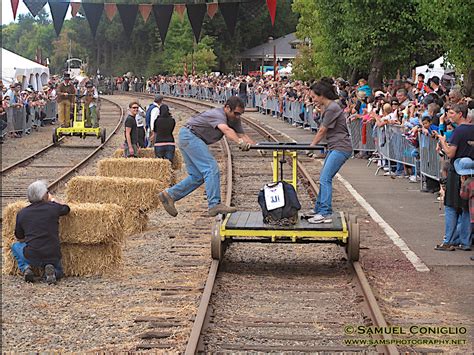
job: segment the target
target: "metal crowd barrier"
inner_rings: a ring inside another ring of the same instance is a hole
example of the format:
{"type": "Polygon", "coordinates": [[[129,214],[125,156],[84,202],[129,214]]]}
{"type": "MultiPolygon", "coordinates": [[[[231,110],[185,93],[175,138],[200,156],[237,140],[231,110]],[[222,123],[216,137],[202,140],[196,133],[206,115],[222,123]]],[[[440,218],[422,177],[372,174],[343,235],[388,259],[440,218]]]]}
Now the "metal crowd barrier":
{"type": "Polygon", "coordinates": [[[26,111],[24,107],[18,108],[9,107],[6,111],[7,113],[7,131],[10,133],[24,132],[26,125],[26,111]]]}
{"type": "Polygon", "coordinates": [[[51,102],[47,102],[43,109],[45,113],[45,117],[46,116],[44,120],[49,120],[53,121],[56,120],[57,106],[57,105],[56,101],[49,101],[51,102]]]}
{"type": "Polygon", "coordinates": [[[353,119],[349,118],[348,123],[348,128],[350,133],[352,145],[354,150],[359,151],[363,151],[372,152],[376,150],[375,140],[373,136],[374,124],[369,121],[365,121],[365,122],[361,119],[353,119]]]}
{"type": "Polygon", "coordinates": [[[431,137],[426,135],[420,134],[419,139],[420,170],[422,175],[424,175],[428,177],[439,181],[441,174],[441,165],[443,164],[443,160],[438,154],[436,150],[437,144],[437,140],[431,137]]]}

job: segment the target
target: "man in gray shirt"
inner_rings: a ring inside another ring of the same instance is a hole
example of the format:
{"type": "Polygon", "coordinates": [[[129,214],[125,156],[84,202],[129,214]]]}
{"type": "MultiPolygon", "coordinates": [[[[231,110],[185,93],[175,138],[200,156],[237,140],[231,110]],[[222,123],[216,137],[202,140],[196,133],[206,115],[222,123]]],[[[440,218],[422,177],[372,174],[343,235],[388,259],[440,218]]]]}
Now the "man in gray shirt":
{"type": "Polygon", "coordinates": [[[221,203],[220,184],[220,174],[217,162],[210,152],[208,146],[219,141],[225,135],[228,139],[238,143],[240,150],[248,150],[251,144],[256,144],[253,140],[245,134],[241,124],[241,116],[244,111],[244,103],[237,95],[228,99],[223,108],[217,108],[206,111],[191,118],[184,127],[180,128],[178,146],[185,162],[188,176],[177,184],[159,194],[159,198],[167,212],[174,217],[178,214],[173,202],[180,200],[205,183],[210,217],[215,215],[236,212],[237,208],[227,206],[221,203]]]}

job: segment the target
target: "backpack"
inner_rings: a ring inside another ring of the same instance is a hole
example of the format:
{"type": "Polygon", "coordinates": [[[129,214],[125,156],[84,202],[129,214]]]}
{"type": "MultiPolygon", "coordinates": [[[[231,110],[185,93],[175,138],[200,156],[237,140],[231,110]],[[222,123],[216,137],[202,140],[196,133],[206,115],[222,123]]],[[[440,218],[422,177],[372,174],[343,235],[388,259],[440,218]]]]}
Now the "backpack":
{"type": "Polygon", "coordinates": [[[263,220],[265,224],[284,226],[295,225],[298,221],[298,212],[301,208],[295,189],[292,185],[284,181],[265,185],[260,191],[258,195],[258,202],[262,210],[263,220]]]}
{"type": "Polygon", "coordinates": [[[146,128],[150,128],[151,130],[154,128],[150,127],[151,121],[151,113],[154,108],[158,108],[157,106],[152,103],[152,104],[149,105],[146,111],[145,122],[145,124],[146,128]]]}

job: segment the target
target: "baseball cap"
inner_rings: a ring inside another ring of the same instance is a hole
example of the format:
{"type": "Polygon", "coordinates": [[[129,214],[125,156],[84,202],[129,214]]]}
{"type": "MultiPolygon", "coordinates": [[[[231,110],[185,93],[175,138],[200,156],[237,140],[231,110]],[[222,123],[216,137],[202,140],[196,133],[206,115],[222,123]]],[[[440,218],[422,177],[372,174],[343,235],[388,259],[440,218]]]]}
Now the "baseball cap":
{"type": "Polygon", "coordinates": [[[474,162],[471,158],[467,157],[463,157],[463,158],[456,159],[454,163],[455,170],[458,175],[464,176],[468,175],[470,176],[474,176],[474,162]]]}

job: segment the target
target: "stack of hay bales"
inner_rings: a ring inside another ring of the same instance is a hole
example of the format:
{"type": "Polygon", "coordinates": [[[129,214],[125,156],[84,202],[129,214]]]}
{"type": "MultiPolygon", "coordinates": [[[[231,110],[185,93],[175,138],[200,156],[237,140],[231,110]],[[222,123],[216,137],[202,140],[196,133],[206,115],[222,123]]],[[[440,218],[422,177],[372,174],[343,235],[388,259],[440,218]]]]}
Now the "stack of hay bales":
{"type": "MultiPolygon", "coordinates": [[[[122,245],[124,241],[124,232],[122,223],[124,211],[122,207],[115,204],[80,204],[70,203],[71,212],[67,215],[60,218],[59,230],[61,246],[63,268],[66,276],[83,276],[102,275],[119,268],[122,262],[122,245]]],[[[3,273],[13,275],[19,272],[16,261],[11,252],[11,246],[16,240],[14,234],[17,213],[29,204],[25,201],[19,201],[8,206],[3,210],[2,233],[3,263],[3,273]]]]}
{"type": "Polygon", "coordinates": [[[93,203],[116,204],[124,208],[123,223],[123,227],[126,234],[131,235],[142,231],[146,228],[146,224],[148,220],[147,211],[158,208],[160,205],[158,194],[170,184],[161,180],[120,177],[88,176],[78,176],[73,178],[68,182],[66,190],[67,200],[72,203],[93,203]]]}
{"type": "MultiPolygon", "coordinates": [[[[180,151],[176,147],[174,158],[171,166],[174,171],[179,170],[182,168],[183,162],[183,158],[180,151]]],[[[138,158],[152,158],[156,159],[155,156],[154,148],[140,148],[138,154],[138,158]]],[[[113,153],[113,158],[120,158],[124,157],[124,150],[122,149],[118,149],[113,153]]]]}

